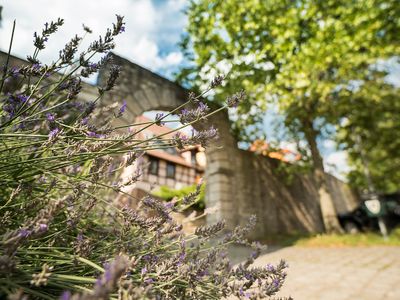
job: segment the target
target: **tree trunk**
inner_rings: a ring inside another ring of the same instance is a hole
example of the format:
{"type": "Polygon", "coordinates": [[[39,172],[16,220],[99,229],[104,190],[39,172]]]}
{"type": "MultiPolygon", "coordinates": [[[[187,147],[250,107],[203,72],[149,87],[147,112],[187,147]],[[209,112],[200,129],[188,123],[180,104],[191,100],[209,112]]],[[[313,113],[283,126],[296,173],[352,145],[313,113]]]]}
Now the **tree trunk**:
{"type": "Polygon", "coordinates": [[[310,148],[312,158],[314,178],[317,186],[319,196],[320,206],[323,222],[325,228],[325,232],[330,233],[342,233],[343,231],[338,221],[337,214],[332,197],[329,190],[326,179],[324,170],[323,161],[320,153],[318,149],[316,140],[317,136],[317,133],[313,127],[313,121],[308,120],[303,123],[305,136],[310,148]]]}

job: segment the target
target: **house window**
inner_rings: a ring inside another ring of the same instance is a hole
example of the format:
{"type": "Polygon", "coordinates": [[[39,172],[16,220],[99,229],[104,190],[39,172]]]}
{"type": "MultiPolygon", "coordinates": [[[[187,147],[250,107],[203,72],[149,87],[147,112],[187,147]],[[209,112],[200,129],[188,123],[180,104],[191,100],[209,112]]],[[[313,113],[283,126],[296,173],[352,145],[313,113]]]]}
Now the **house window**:
{"type": "Polygon", "coordinates": [[[177,148],[165,148],[167,149],[163,149],[168,153],[174,155],[178,155],[178,153],[176,149],[177,148]]]}
{"type": "Polygon", "coordinates": [[[196,155],[196,151],[191,151],[191,164],[195,166],[196,165],[197,165],[196,155]]]}
{"type": "Polygon", "coordinates": [[[149,162],[150,162],[149,167],[149,174],[156,175],[158,175],[159,163],[158,159],[157,159],[150,157],[149,162]]]}
{"type": "Polygon", "coordinates": [[[175,164],[168,162],[167,163],[167,175],[166,173],[167,178],[175,178],[176,167],[175,164]]]}

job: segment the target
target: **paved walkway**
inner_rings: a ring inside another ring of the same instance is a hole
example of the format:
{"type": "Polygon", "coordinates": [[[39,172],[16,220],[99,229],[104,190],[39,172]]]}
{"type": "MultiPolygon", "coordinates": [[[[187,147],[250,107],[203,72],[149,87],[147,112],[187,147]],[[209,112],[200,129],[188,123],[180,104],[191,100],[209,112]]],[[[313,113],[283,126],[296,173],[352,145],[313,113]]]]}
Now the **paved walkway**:
{"type": "Polygon", "coordinates": [[[296,300],[382,300],[400,300],[400,247],[376,247],[332,248],[318,248],[288,247],[262,255],[256,260],[255,265],[264,266],[268,263],[276,263],[282,258],[289,263],[288,276],[285,284],[278,296],[291,296],[296,300]]]}

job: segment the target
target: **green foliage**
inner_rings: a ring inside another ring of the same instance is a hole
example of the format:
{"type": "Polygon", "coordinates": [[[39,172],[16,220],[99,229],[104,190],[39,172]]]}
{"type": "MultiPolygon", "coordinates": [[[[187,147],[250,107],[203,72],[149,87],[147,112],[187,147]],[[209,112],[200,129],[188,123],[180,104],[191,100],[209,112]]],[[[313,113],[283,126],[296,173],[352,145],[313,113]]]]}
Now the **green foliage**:
{"type": "Polygon", "coordinates": [[[341,90],[341,99],[337,102],[338,108],[341,105],[350,105],[353,109],[343,115],[342,126],[338,128],[337,140],[342,149],[348,150],[349,158],[349,162],[353,169],[349,174],[350,183],[354,186],[367,189],[368,187],[365,172],[369,172],[374,186],[380,193],[390,193],[400,190],[400,100],[400,90],[378,78],[372,77],[371,80],[366,81],[358,90],[350,93],[346,90],[341,90]]]}
{"type": "MultiPolygon", "coordinates": [[[[283,116],[286,127],[291,133],[308,142],[314,167],[323,168],[315,140],[326,137],[322,134],[328,126],[337,126],[345,116],[351,119],[356,108],[361,114],[370,114],[372,105],[382,105],[373,100],[381,94],[380,89],[369,89],[364,102],[355,108],[352,101],[342,101],[340,91],[356,82],[368,82],[371,75],[378,79],[373,66],[400,53],[400,40],[397,35],[400,30],[400,6],[397,0],[359,0],[355,1],[337,0],[320,1],[308,0],[295,1],[257,0],[240,1],[236,0],[192,0],[187,11],[189,22],[187,29],[188,35],[181,44],[186,51],[192,47],[193,51],[188,57],[192,64],[181,72],[180,80],[189,79],[192,84],[200,87],[216,72],[224,73],[228,68],[228,82],[216,92],[215,101],[223,101],[231,91],[240,87],[244,88],[248,94],[248,101],[240,105],[235,120],[235,129],[244,141],[252,140],[261,135],[260,123],[265,111],[270,105],[278,107],[283,116]]],[[[390,142],[390,133],[387,140],[378,139],[380,152],[376,155],[377,160],[391,161],[391,157],[383,150],[388,144],[395,148],[398,142],[390,142]]],[[[364,122],[354,125],[366,132],[372,126],[379,127],[377,118],[371,117],[371,125],[365,126],[364,122]]],[[[355,90],[347,89],[347,100],[357,96],[355,90]]],[[[362,121],[356,117],[353,122],[362,121]]],[[[391,181],[396,181],[397,175],[391,181]]],[[[392,137],[397,141],[399,137],[392,137]]]]}
{"type": "Polygon", "coordinates": [[[368,72],[368,66],[380,59],[390,57],[398,54],[400,43],[398,37],[400,9],[396,0],[382,1],[377,0],[363,1],[267,1],[251,0],[247,1],[229,0],[223,1],[203,0],[192,2],[188,9],[189,18],[187,47],[192,46],[194,52],[192,69],[185,69],[182,74],[186,75],[192,71],[198,73],[193,82],[198,86],[205,82],[216,70],[223,71],[222,65],[231,65],[228,84],[218,91],[217,98],[221,101],[233,90],[239,86],[244,88],[249,94],[250,101],[241,105],[239,113],[247,113],[245,120],[239,120],[240,125],[252,124],[255,117],[253,112],[249,114],[251,107],[264,111],[267,102],[276,102],[285,114],[289,125],[304,118],[313,120],[321,116],[329,119],[332,108],[332,94],[339,84],[345,84],[350,80],[358,79],[368,72]]]}
{"type": "MultiPolygon", "coordinates": [[[[160,186],[157,190],[153,192],[153,195],[161,198],[167,201],[171,201],[172,199],[177,198],[177,202],[182,201],[183,198],[188,196],[191,194],[196,192],[197,185],[190,185],[192,186],[187,186],[180,189],[174,189],[167,186],[160,186]]],[[[196,210],[205,210],[205,184],[203,184],[200,189],[200,192],[193,202],[192,208],[196,210]]]]}

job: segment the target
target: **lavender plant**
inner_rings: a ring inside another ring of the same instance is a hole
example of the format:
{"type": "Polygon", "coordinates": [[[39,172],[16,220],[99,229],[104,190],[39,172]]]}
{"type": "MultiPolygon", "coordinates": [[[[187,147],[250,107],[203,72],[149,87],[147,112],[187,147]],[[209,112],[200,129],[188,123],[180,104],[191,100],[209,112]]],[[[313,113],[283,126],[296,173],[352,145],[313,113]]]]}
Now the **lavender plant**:
{"type": "MultiPolygon", "coordinates": [[[[43,64],[38,60],[38,54],[44,49],[49,38],[63,23],[62,19],[46,24],[42,32],[34,35],[35,50],[25,66],[9,67],[9,58],[3,67],[0,88],[0,223],[0,298],[21,299],[218,299],[232,295],[242,298],[257,299],[274,295],[281,287],[285,278],[286,264],[282,261],[276,266],[252,267],[251,264],[260,253],[261,247],[258,243],[252,243],[244,238],[256,221],[251,219],[248,226],[225,233],[223,221],[211,226],[198,228],[194,235],[186,235],[169,214],[189,205],[199,195],[195,192],[181,202],[165,203],[149,197],[142,198],[138,207],[128,207],[112,201],[112,194],[123,193],[125,197],[133,197],[123,192],[123,187],[140,179],[140,170],[127,181],[117,178],[122,169],[137,162],[144,151],[158,148],[179,147],[194,144],[206,145],[209,140],[216,137],[218,130],[211,128],[184,137],[176,128],[174,138],[159,140],[165,134],[144,140],[138,138],[139,132],[154,124],[162,125],[169,114],[178,113],[185,128],[229,106],[235,106],[243,97],[243,92],[232,96],[224,107],[211,111],[202,100],[203,95],[223,81],[221,76],[210,82],[210,88],[199,95],[191,94],[187,102],[166,115],[158,115],[154,122],[115,127],[112,122],[123,115],[127,104],[105,106],[101,104],[102,96],[113,88],[120,72],[118,67],[112,67],[106,84],[98,89],[98,97],[84,101],[79,97],[82,86],[81,77],[86,77],[98,71],[108,58],[107,53],[114,48],[114,38],[125,30],[124,17],[117,16],[117,22],[86,49],[79,53],[82,37],[74,36],[60,52],[58,59],[49,65],[43,64]],[[226,246],[234,242],[251,246],[255,251],[245,262],[236,267],[232,266],[226,253],[226,246]],[[140,125],[141,129],[123,133],[124,128],[140,125]],[[105,56],[94,61],[99,53],[105,56]]],[[[85,26],[83,31],[90,33],[90,29],[85,26]]]]}

